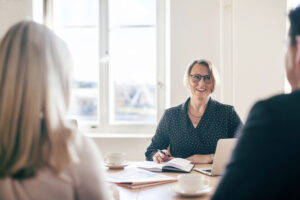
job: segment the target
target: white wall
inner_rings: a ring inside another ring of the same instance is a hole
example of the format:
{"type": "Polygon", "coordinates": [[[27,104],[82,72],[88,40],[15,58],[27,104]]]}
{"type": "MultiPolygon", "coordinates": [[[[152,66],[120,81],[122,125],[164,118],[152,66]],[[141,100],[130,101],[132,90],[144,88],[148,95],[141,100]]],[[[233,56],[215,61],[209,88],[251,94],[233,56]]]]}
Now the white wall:
{"type": "Polygon", "coordinates": [[[32,0],[0,0],[0,39],[4,35],[8,28],[13,24],[21,20],[26,19],[31,19],[32,17],[32,0]]]}
{"type": "Polygon", "coordinates": [[[283,92],[284,84],[283,56],[286,19],[286,0],[214,0],[189,0],[185,1],[179,0],[170,0],[171,7],[170,16],[171,24],[171,48],[170,53],[171,77],[170,90],[171,92],[170,105],[174,106],[184,102],[188,95],[186,90],[182,84],[182,76],[188,64],[196,58],[206,58],[211,60],[220,71],[221,79],[221,83],[219,89],[214,96],[217,100],[229,104],[234,105],[242,119],[245,119],[251,106],[256,101],[279,92],[283,92]]]}
{"type": "Polygon", "coordinates": [[[253,103],[259,99],[267,97],[284,91],[284,61],[283,57],[284,53],[284,43],[286,27],[286,0],[262,0],[234,0],[234,16],[234,32],[235,36],[234,43],[234,68],[233,75],[234,79],[233,90],[233,104],[244,119],[253,103]]]}
{"type": "Polygon", "coordinates": [[[146,150],[146,149],[150,144],[151,136],[142,134],[143,135],[136,136],[136,134],[130,135],[122,136],[122,134],[115,135],[109,134],[105,134],[104,136],[100,137],[100,138],[94,135],[89,136],[92,137],[101,150],[104,157],[106,153],[111,152],[125,152],[126,154],[126,158],[129,160],[134,160],[136,161],[141,160],[145,160],[145,156],[144,154],[146,150]]]}
{"type": "Polygon", "coordinates": [[[204,58],[211,60],[216,66],[218,68],[220,64],[220,23],[219,0],[170,0],[170,46],[170,74],[171,78],[170,87],[171,94],[170,103],[171,106],[175,106],[184,102],[188,96],[187,90],[183,85],[183,76],[186,69],[195,59],[204,58]]]}

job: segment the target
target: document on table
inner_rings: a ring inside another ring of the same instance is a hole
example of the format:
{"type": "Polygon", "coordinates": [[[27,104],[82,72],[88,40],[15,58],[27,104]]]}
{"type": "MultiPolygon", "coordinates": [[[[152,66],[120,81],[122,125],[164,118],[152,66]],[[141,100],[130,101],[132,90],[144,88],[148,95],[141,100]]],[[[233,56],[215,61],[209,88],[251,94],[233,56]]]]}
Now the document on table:
{"type": "Polygon", "coordinates": [[[124,171],[116,173],[110,173],[106,175],[107,180],[110,182],[118,184],[118,185],[130,188],[137,188],[149,186],[166,183],[178,181],[177,180],[176,178],[165,175],[144,170],[140,169],[132,168],[128,168],[130,169],[125,169],[124,171]]]}

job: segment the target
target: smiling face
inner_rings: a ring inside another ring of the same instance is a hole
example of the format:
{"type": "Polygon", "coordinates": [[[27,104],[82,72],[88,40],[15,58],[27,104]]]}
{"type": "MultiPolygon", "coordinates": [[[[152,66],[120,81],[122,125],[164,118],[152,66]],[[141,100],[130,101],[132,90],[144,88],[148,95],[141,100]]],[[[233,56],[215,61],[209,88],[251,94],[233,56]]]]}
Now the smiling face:
{"type": "Polygon", "coordinates": [[[198,64],[197,62],[192,68],[188,78],[188,82],[192,98],[196,98],[200,100],[204,100],[209,98],[210,94],[212,93],[213,83],[212,78],[210,77],[210,81],[206,80],[206,82],[203,77],[204,76],[211,76],[210,75],[208,67],[202,64],[198,64]],[[201,76],[201,80],[199,82],[199,79],[192,77],[191,78],[191,74],[192,76],[196,75],[201,76]]]}

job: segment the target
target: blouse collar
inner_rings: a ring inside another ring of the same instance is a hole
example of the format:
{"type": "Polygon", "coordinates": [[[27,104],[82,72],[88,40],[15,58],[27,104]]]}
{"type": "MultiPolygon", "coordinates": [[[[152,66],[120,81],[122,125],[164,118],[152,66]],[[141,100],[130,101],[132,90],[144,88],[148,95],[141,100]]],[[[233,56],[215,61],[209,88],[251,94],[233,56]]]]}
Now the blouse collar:
{"type": "MultiPolygon", "coordinates": [[[[190,96],[181,106],[181,112],[185,113],[186,115],[188,111],[189,100],[190,102],[190,96]]],[[[214,106],[216,103],[216,101],[210,97],[209,98],[209,99],[206,110],[205,109],[205,113],[206,111],[209,107],[216,107],[214,106]]]]}
{"type": "MultiPolygon", "coordinates": [[[[216,107],[217,102],[213,99],[212,100],[211,96],[208,102],[207,106],[203,114],[202,118],[200,122],[200,125],[204,123],[207,119],[211,119],[214,114],[214,111],[216,107]]],[[[188,123],[188,107],[190,99],[190,97],[184,102],[181,107],[181,111],[182,115],[181,114],[182,120],[180,121],[187,123],[188,123]]],[[[198,126],[199,128],[199,125],[198,126]]]]}

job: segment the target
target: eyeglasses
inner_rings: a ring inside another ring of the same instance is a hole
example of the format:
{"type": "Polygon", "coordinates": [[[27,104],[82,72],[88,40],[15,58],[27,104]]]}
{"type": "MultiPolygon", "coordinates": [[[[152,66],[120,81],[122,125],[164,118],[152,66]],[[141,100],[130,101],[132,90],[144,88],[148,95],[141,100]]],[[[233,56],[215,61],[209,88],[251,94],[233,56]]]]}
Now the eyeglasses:
{"type": "Polygon", "coordinates": [[[203,78],[204,82],[207,84],[211,83],[211,75],[204,75],[204,76],[197,74],[191,74],[190,76],[193,83],[197,83],[196,84],[203,78]]]}

